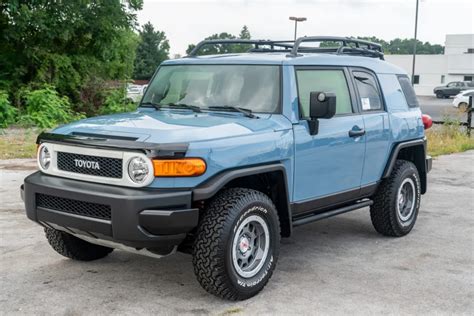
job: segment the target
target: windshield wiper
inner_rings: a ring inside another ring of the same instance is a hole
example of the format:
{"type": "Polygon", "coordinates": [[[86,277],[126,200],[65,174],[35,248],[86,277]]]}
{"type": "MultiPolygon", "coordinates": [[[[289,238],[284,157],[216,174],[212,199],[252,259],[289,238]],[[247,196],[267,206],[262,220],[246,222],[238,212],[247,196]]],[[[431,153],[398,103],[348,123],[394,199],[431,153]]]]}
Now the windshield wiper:
{"type": "Polygon", "coordinates": [[[138,106],[151,106],[155,108],[157,110],[161,110],[159,109],[163,106],[161,104],[152,102],[143,102],[138,106]]]}
{"type": "Polygon", "coordinates": [[[208,109],[213,110],[223,110],[239,112],[243,114],[244,114],[244,116],[251,118],[258,118],[258,117],[254,115],[250,109],[242,108],[241,107],[224,105],[225,106],[209,106],[208,109]]]}
{"type": "Polygon", "coordinates": [[[178,108],[183,108],[192,110],[194,112],[198,112],[198,113],[202,112],[200,107],[199,106],[191,105],[180,103],[168,103],[170,104],[166,104],[166,106],[178,108]]]}

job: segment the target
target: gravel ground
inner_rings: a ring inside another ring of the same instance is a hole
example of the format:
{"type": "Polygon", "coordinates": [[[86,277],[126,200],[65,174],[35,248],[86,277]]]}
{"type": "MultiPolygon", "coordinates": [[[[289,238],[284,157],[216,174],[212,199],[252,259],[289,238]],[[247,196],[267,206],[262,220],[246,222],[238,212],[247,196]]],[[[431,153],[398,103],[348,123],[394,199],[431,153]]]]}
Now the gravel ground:
{"type": "Polygon", "coordinates": [[[423,196],[421,209],[417,224],[411,234],[403,238],[389,238],[378,235],[372,227],[367,209],[343,215],[297,228],[291,238],[282,240],[281,254],[275,273],[266,288],[257,296],[244,302],[229,302],[213,297],[201,289],[194,276],[190,256],[180,253],[159,260],[116,251],[105,259],[89,263],[75,262],[59,256],[47,244],[41,227],[26,219],[17,189],[34,164],[29,160],[1,161],[0,166],[0,314],[78,315],[93,314],[209,314],[213,315],[244,314],[471,314],[474,310],[473,264],[474,190],[474,151],[440,157],[434,161],[427,194],[423,196]]]}

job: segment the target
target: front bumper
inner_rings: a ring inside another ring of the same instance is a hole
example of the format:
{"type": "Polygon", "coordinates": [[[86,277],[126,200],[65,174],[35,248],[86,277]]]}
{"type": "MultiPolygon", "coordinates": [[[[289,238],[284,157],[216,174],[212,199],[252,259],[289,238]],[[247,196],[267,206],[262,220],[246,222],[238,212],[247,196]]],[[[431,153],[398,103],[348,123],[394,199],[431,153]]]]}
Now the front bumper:
{"type": "Polygon", "coordinates": [[[188,190],[163,190],[140,188],[141,189],[119,187],[102,184],[91,183],[51,176],[36,172],[26,178],[21,189],[21,195],[25,202],[26,211],[28,218],[41,224],[68,232],[111,241],[135,248],[146,248],[165,253],[181,243],[189,232],[198,225],[199,210],[192,207],[192,192],[188,190]],[[80,207],[100,205],[108,210],[109,214],[106,218],[100,218],[92,217],[82,214],[75,204],[74,212],[68,211],[68,203],[78,203],[80,207]],[[37,206],[38,196],[55,199],[55,207],[45,207],[37,206]]]}

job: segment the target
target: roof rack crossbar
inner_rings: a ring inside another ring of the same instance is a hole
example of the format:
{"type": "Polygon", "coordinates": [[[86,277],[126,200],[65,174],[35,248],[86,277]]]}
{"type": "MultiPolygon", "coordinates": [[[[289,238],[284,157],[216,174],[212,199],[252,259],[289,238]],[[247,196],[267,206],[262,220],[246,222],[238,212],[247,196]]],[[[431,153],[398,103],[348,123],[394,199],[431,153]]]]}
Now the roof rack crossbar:
{"type": "MultiPolygon", "coordinates": [[[[338,54],[355,54],[372,57],[377,57],[384,60],[382,46],[379,44],[363,40],[353,38],[345,37],[319,36],[315,36],[313,37],[300,37],[295,41],[291,52],[288,56],[294,57],[298,56],[298,51],[309,51],[313,49],[300,48],[301,44],[305,42],[340,42],[341,44],[335,52],[338,54]],[[349,46],[354,43],[355,47],[349,46]]],[[[326,48],[321,48],[320,52],[321,51],[326,48]]],[[[317,51],[318,47],[313,50],[317,51]]]]}
{"type": "Polygon", "coordinates": [[[299,37],[296,41],[290,40],[261,40],[239,39],[226,39],[204,40],[197,44],[187,57],[193,57],[198,56],[198,52],[205,46],[220,45],[230,45],[235,44],[252,45],[253,47],[248,49],[247,52],[262,53],[274,52],[285,53],[290,57],[297,57],[299,52],[304,53],[332,53],[340,55],[353,55],[371,57],[384,59],[383,49],[380,44],[358,39],[346,37],[323,36],[305,37],[299,37]],[[328,47],[316,47],[302,46],[302,44],[308,42],[333,42],[340,43],[340,46],[328,47]]]}
{"type": "Polygon", "coordinates": [[[238,44],[243,44],[252,45],[255,47],[252,49],[260,49],[260,46],[270,46],[271,50],[276,50],[277,47],[282,48],[282,51],[292,49],[294,40],[286,40],[288,41],[280,40],[276,41],[266,40],[257,40],[235,39],[217,39],[215,40],[204,40],[198,43],[194,48],[189,54],[188,57],[192,57],[197,56],[197,53],[205,46],[217,45],[221,44],[225,45],[238,44]]]}

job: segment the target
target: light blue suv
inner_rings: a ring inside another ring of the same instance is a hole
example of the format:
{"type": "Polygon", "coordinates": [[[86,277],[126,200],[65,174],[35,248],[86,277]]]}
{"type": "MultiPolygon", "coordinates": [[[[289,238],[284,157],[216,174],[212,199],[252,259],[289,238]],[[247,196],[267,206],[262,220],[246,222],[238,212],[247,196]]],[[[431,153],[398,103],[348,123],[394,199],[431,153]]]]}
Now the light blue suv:
{"type": "Polygon", "coordinates": [[[408,77],[404,71],[384,61],[381,47],[377,44],[349,38],[323,37],[304,37],[294,41],[257,41],[251,40],[203,41],[185,58],[166,61],[157,70],[136,112],[90,118],[60,127],[38,137],[38,171],[25,179],[22,191],[28,218],[44,226],[49,243],[60,255],[84,261],[102,258],[117,248],[156,257],[167,255],[177,250],[192,253],[195,275],[205,291],[227,299],[236,300],[246,299],[261,291],[270,278],[278,261],[280,237],[289,237],[294,227],[368,206],[373,226],[381,234],[398,237],[408,234],[414,226],[420,205],[420,197],[427,191],[427,174],[431,168],[431,158],[427,156],[424,128],[430,126],[429,117],[422,115],[408,77]],[[246,47],[247,53],[208,55],[198,54],[223,45],[246,47]]]}

